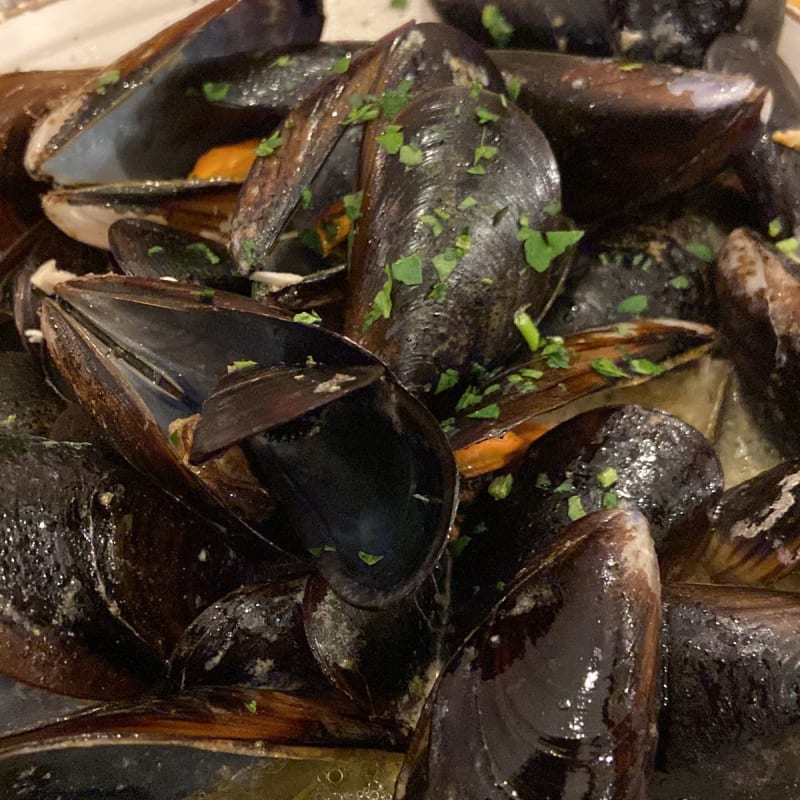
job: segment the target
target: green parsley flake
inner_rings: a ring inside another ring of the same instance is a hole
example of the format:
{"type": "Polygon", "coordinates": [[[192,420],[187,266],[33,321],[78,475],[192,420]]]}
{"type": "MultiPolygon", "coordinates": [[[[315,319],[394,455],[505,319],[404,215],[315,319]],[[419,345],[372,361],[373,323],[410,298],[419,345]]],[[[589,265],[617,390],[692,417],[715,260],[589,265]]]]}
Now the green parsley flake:
{"type": "Polygon", "coordinates": [[[358,556],[361,561],[368,566],[373,566],[377,564],[386,557],[382,555],[376,555],[368,553],[364,551],[359,551],[358,556]]]}
{"type": "Polygon", "coordinates": [[[306,324],[315,325],[321,323],[322,320],[319,314],[315,310],[310,312],[300,312],[294,315],[293,320],[295,322],[306,324]]]}
{"type": "Polygon", "coordinates": [[[583,507],[581,497],[578,495],[573,495],[568,499],[567,512],[569,519],[574,522],[586,516],[586,512],[583,507]]]}
{"type": "Polygon", "coordinates": [[[438,237],[443,231],[443,227],[439,218],[433,215],[424,215],[420,217],[421,222],[430,227],[432,233],[434,237],[438,237]]]}
{"type": "Polygon", "coordinates": [[[169,440],[172,446],[177,448],[179,446],[181,437],[180,436],[180,430],[176,428],[176,429],[171,432],[169,436],[169,440]]]}
{"type": "Polygon", "coordinates": [[[343,74],[347,73],[350,67],[352,56],[348,54],[338,59],[331,67],[331,72],[334,74],[343,74]]]}
{"type": "Polygon", "coordinates": [[[274,131],[269,137],[261,140],[261,141],[255,150],[257,156],[262,157],[270,157],[284,144],[283,139],[278,131],[274,131]]]}
{"type": "Polygon", "coordinates": [[[679,275],[674,278],[669,282],[672,287],[676,289],[683,290],[690,288],[690,282],[687,276],[683,275],[679,275]]]}
{"type": "Polygon", "coordinates": [[[404,136],[402,132],[402,126],[398,125],[388,125],[384,131],[376,137],[376,141],[388,155],[397,155],[401,149],[404,143],[404,136]]]}
{"type": "Polygon", "coordinates": [[[599,374],[604,377],[611,378],[626,378],[630,376],[622,369],[612,360],[605,358],[591,360],[591,367],[599,374]]]}
{"type": "Polygon", "coordinates": [[[455,411],[459,412],[467,408],[477,404],[482,401],[483,397],[481,393],[477,392],[475,386],[469,386],[462,394],[455,407],[455,411]]]}
{"type": "Polygon", "coordinates": [[[288,67],[295,63],[296,59],[289,54],[285,54],[278,57],[274,60],[270,66],[275,66],[281,68],[288,67]]]}
{"type": "Polygon", "coordinates": [[[479,82],[473,81],[470,88],[470,98],[475,101],[480,95],[484,88],[479,82]]]}
{"type": "Polygon", "coordinates": [[[506,584],[507,585],[505,581],[500,580],[495,584],[495,588],[500,592],[504,592],[506,588],[506,584]]]}
{"type": "Polygon", "coordinates": [[[250,360],[238,360],[227,366],[227,371],[229,374],[235,372],[246,369],[249,369],[257,366],[257,362],[250,360]]]}
{"type": "Polygon", "coordinates": [[[447,248],[444,253],[437,255],[432,258],[432,262],[442,284],[456,267],[460,258],[455,248],[447,248]]]}
{"type": "Polygon", "coordinates": [[[506,88],[509,98],[515,102],[518,100],[522,86],[521,80],[515,77],[510,77],[506,82],[506,88]]]}
{"type": "Polygon", "coordinates": [[[472,196],[468,196],[459,204],[458,209],[464,211],[478,205],[478,201],[472,196]]]}
{"type": "Polygon", "coordinates": [[[796,252],[800,247],[800,243],[796,237],[791,237],[775,242],[775,248],[783,254],[788,255],[796,252]]]}
{"type": "Polygon", "coordinates": [[[391,294],[393,283],[392,275],[387,265],[385,272],[387,279],[383,286],[377,293],[373,301],[371,310],[367,315],[362,326],[362,331],[366,331],[376,321],[381,318],[387,319],[391,316],[392,305],[391,294]]]}
{"type": "Polygon", "coordinates": [[[423,152],[415,145],[402,145],[399,150],[399,159],[401,163],[405,165],[407,169],[420,165],[423,161],[423,152]]]}
{"type": "Polygon", "coordinates": [[[321,544],[320,546],[310,547],[309,546],[308,551],[312,557],[318,557],[322,555],[323,550],[323,546],[321,544]]]}
{"type": "Polygon", "coordinates": [[[231,87],[231,83],[204,82],[202,86],[203,95],[208,102],[220,102],[225,99],[231,87]]]}
{"type": "Polygon", "coordinates": [[[476,117],[479,124],[484,125],[499,120],[499,115],[494,113],[483,107],[478,107],[476,110],[476,117]]]}
{"type": "Polygon", "coordinates": [[[462,554],[464,550],[471,541],[472,540],[470,536],[461,533],[455,540],[450,543],[450,550],[452,555],[457,558],[462,554]]]}
{"type": "Polygon", "coordinates": [[[629,362],[629,366],[634,373],[639,375],[654,376],[658,376],[664,373],[665,369],[664,367],[647,359],[631,359],[629,362]]]}
{"type": "Polygon", "coordinates": [[[363,199],[363,191],[359,191],[355,193],[346,195],[343,198],[343,202],[348,219],[352,222],[356,221],[360,218],[363,199]]]}
{"type": "Polygon", "coordinates": [[[347,118],[341,123],[345,125],[359,124],[376,119],[380,116],[381,110],[376,102],[366,102],[360,95],[354,94],[350,96],[349,101],[351,108],[347,118]]]}
{"type": "Polygon", "coordinates": [[[604,509],[608,510],[612,510],[618,508],[618,495],[612,491],[608,491],[604,493],[602,499],[602,505],[604,509]]]}
{"type": "Polygon", "coordinates": [[[515,312],[513,320],[516,327],[525,340],[531,352],[535,352],[539,347],[541,342],[539,330],[531,317],[523,308],[515,312]]]}
{"type": "Polygon", "coordinates": [[[455,421],[455,417],[450,417],[441,422],[440,426],[442,430],[446,435],[450,435],[456,431],[455,421]]]}
{"type": "Polygon", "coordinates": [[[512,474],[510,473],[505,475],[496,477],[490,484],[488,488],[488,492],[495,500],[499,501],[507,499],[512,491],[514,479],[512,474]]]}
{"type": "Polygon", "coordinates": [[[647,310],[648,306],[648,297],[645,295],[633,295],[621,301],[617,307],[618,312],[623,313],[638,314],[647,310]]]}
{"type": "Polygon", "coordinates": [[[546,342],[541,351],[542,355],[546,357],[546,365],[552,368],[556,368],[565,369],[569,367],[571,356],[570,352],[565,346],[562,337],[549,337],[544,341],[546,342]]]}
{"type": "Polygon", "coordinates": [[[313,209],[313,196],[311,188],[306,186],[301,189],[300,199],[301,205],[303,209],[309,210],[313,209]]]}
{"type": "Polygon", "coordinates": [[[527,217],[521,217],[520,222],[520,228],[517,235],[518,240],[523,242],[526,263],[537,272],[543,272],[547,270],[554,259],[560,256],[571,246],[577,243],[584,235],[584,231],[549,231],[544,234],[529,227],[527,217]]]}
{"type": "Polygon", "coordinates": [[[550,489],[552,485],[548,475],[545,473],[539,473],[536,478],[535,485],[536,488],[544,490],[550,489]]]}
{"type": "Polygon", "coordinates": [[[255,252],[256,244],[254,240],[250,239],[247,239],[242,242],[240,249],[241,253],[241,262],[243,266],[249,268],[254,264],[255,258],[255,252]]]}
{"type": "Polygon", "coordinates": [[[115,69],[105,72],[96,79],[95,92],[102,95],[106,93],[106,88],[114,85],[120,81],[121,75],[119,70],[115,69]]]}
{"type": "Polygon", "coordinates": [[[411,99],[410,89],[413,83],[412,79],[403,79],[394,89],[386,90],[381,97],[381,105],[384,116],[388,119],[393,119],[399,112],[411,99]]]}
{"type": "Polygon", "coordinates": [[[598,482],[602,488],[607,489],[618,481],[618,472],[612,467],[607,467],[598,474],[597,479],[598,482]]]}
{"type": "Polygon", "coordinates": [[[501,412],[499,406],[496,404],[490,404],[490,405],[475,411],[467,415],[470,419],[481,419],[494,420],[499,418],[501,412]]]}
{"type": "Polygon", "coordinates": [[[406,285],[418,285],[422,283],[422,264],[420,256],[415,252],[411,255],[400,259],[394,262],[391,267],[392,277],[399,282],[406,285]]]}
{"type": "Polygon", "coordinates": [[[149,248],[147,252],[149,256],[153,256],[165,252],[165,248],[158,245],[156,245],[149,248]]]}
{"type": "Polygon", "coordinates": [[[571,479],[567,479],[553,489],[554,493],[562,493],[573,492],[575,489],[574,485],[571,479]]]}
{"type": "Polygon", "coordinates": [[[202,302],[207,303],[214,299],[215,293],[214,289],[201,289],[192,291],[191,294],[196,297],[202,302]]]}
{"type": "Polygon", "coordinates": [[[775,218],[769,222],[768,229],[768,233],[771,238],[775,239],[780,236],[783,231],[783,221],[779,218],[775,218]]]}
{"type": "Polygon", "coordinates": [[[246,710],[252,714],[257,714],[257,701],[254,699],[244,703],[246,710]]]}
{"type": "Polygon", "coordinates": [[[714,260],[714,254],[711,248],[707,244],[699,243],[690,243],[686,245],[685,249],[692,254],[703,261],[711,264],[714,260]]]}
{"type": "Polygon", "coordinates": [[[503,48],[507,46],[515,29],[509,24],[496,5],[492,4],[488,4],[483,7],[481,19],[482,24],[491,37],[495,45],[499,48],[503,48]]]}
{"type": "Polygon", "coordinates": [[[440,374],[435,393],[437,395],[457,385],[459,381],[459,374],[455,369],[449,368],[440,374]]]}
{"type": "Polygon", "coordinates": [[[208,245],[202,242],[194,242],[186,245],[187,250],[198,253],[205,257],[211,265],[216,265],[220,263],[220,258],[212,251],[208,245]]]}
{"type": "Polygon", "coordinates": [[[619,64],[619,67],[622,71],[627,72],[642,70],[644,65],[638,62],[623,62],[619,64]]]}

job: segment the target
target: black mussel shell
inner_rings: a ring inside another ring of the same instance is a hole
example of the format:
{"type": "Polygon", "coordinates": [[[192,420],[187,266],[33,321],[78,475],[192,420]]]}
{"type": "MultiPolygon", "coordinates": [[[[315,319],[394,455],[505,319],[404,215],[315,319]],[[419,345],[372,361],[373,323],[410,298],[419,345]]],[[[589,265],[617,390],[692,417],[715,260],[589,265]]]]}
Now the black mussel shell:
{"type": "Polygon", "coordinates": [[[765,104],[760,136],[737,162],[736,168],[753,200],[765,231],[773,222],[783,228],[783,235],[800,232],[800,117],[800,86],[791,71],[772,49],[762,48],[756,40],[741,36],[724,36],[714,43],[705,57],[709,68],[725,72],[748,74],[770,90],[771,97],[765,104]]]}
{"type": "Polygon", "coordinates": [[[374,138],[410,98],[426,90],[443,86],[470,86],[475,84],[500,92],[503,85],[498,71],[479,46],[460,32],[441,24],[427,23],[420,25],[408,25],[388,35],[371,47],[355,56],[346,73],[334,77],[294,108],[278,132],[282,142],[279,157],[259,157],[244,184],[233,223],[231,239],[232,252],[242,272],[265,268],[270,254],[301,198],[301,192],[310,187],[316,197],[315,182],[317,175],[333,154],[337,144],[353,124],[360,130],[363,122],[371,118],[361,156],[361,180],[369,173],[377,148],[374,138]],[[373,98],[367,105],[373,115],[357,115],[351,98],[373,98]]]}
{"type": "Polygon", "coordinates": [[[494,10],[486,11],[488,4],[478,0],[434,0],[434,6],[446,22],[464,30],[485,46],[524,48],[565,51],[601,55],[610,55],[611,31],[609,21],[608,4],[599,0],[560,0],[556,4],[537,0],[504,0],[491,4],[494,10]]]}
{"type": "Polygon", "coordinates": [[[241,442],[255,476],[282,502],[293,529],[303,546],[312,553],[319,570],[337,594],[354,606],[383,609],[414,591],[430,574],[445,545],[456,507],[457,475],[452,454],[438,422],[396,382],[384,377],[296,421],[241,442]]]}
{"type": "Polygon", "coordinates": [[[393,120],[402,127],[405,145],[420,158],[416,166],[405,166],[403,157],[380,150],[365,187],[363,214],[354,248],[346,310],[346,333],[383,358],[412,392],[425,396],[434,392],[440,375],[448,369],[465,376],[472,364],[494,364],[507,358],[522,341],[514,325],[514,312],[522,307],[535,319],[546,308],[563,272],[564,260],[555,257],[580,238],[580,232],[558,230],[565,225],[559,216],[560,190],[558,171],[550,147],[539,129],[516,108],[502,104],[500,96],[485,92],[475,97],[468,89],[448,88],[424,93],[407,104],[393,120]],[[528,263],[520,231],[541,242],[547,258],[533,266],[528,263]],[[556,238],[566,241],[558,250],[549,247],[556,238]]]}
{"type": "Polygon", "coordinates": [[[316,694],[330,693],[331,686],[317,665],[306,638],[303,619],[303,598],[306,580],[301,579],[291,582],[281,582],[241,588],[212,604],[187,627],[170,656],[169,670],[171,683],[181,690],[196,686],[237,686],[316,694]]]}
{"type": "Polygon", "coordinates": [[[582,240],[562,292],[539,327],[543,334],[562,336],[596,326],[628,321],[642,316],[697,321],[714,326],[716,319],[716,302],[712,266],[714,251],[702,242],[690,244],[688,250],[665,231],[639,226],[624,228],[616,232],[582,240]]]}
{"type": "Polygon", "coordinates": [[[109,228],[120,219],[137,219],[163,224],[194,235],[223,239],[239,192],[239,184],[224,180],[185,180],[132,182],[68,189],[53,189],[42,198],[43,209],[51,222],[72,238],[98,248],[109,249],[109,228]]]}
{"type": "Polygon", "coordinates": [[[619,509],[586,516],[563,533],[570,546],[547,561],[545,567],[520,574],[498,605],[454,657],[434,689],[398,780],[397,800],[454,797],[464,800],[518,798],[643,798],[655,741],[656,689],[658,683],[661,604],[658,568],[646,519],[638,512],[619,509]]]}
{"type": "Polygon", "coordinates": [[[664,617],[667,701],[661,713],[658,770],[649,795],[657,800],[724,798],[743,800],[793,796],[800,779],[797,726],[800,719],[800,674],[798,670],[798,596],[791,593],[732,587],[677,584],[664,586],[664,617]]]}
{"type": "Polygon", "coordinates": [[[373,715],[393,719],[409,731],[413,729],[433,683],[452,652],[448,639],[446,598],[447,570],[442,568],[436,575],[436,579],[425,583],[412,595],[386,609],[370,610],[355,608],[336,596],[321,577],[315,576],[309,580],[303,602],[305,630],[308,641],[322,669],[336,687],[373,715]]]}
{"type": "MultiPolygon", "coordinates": [[[[762,49],[775,51],[782,31],[786,14],[786,3],[782,0],[748,0],[745,7],[745,11],[736,28],[736,32],[742,36],[755,40],[762,49]]],[[[708,49],[706,55],[722,40],[728,38],[728,34],[720,34],[714,41],[708,49]]]]}
{"type": "Polygon", "coordinates": [[[121,273],[129,276],[151,278],[169,278],[184,283],[196,283],[210,287],[242,293],[250,293],[250,283],[235,273],[235,267],[225,247],[218,242],[189,234],[165,225],[140,219],[122,219],[112,224],[108,233],[108,240],[111,253],[121,273]]]}
{"type": "MultiPolygon", "coordinates": [[[[464,390],[455,405],[456,413],[445,426],[463,475],[485,473],[481,448],[484,442],[496,446],[499,438],[508,434],[503,451],[519,456],[533,439],[529,433],[541,435],[551,422],[536,419],[593,394],[612,387],[619,388],[644,382],[684,363],[698,359],[712,347],[716,340],[715,330],[706,326],[671,320],[638,319],[622,325],[585,329],[565,337],[542,338],[536,351],[502,369],[494,370],[464,390]]],[[[486,460],[487,468],[494,459],[486,460]]]]}
{"type": "Polygon", "coordinates": [[[547,136],[561,171],[564,211],[580,220],[617,215],[622,211],[682,191],[718,173],[734,154],[746,151],[759,134],[759,115],[765,95],[751,76],[729,76],[646,63],[633,63],[528,51],[499,51],[493,55],[507,79],[514,77],[520,84],[518,102],[547,136]]]}
{"type": "Polygon", "coordinates": [[[800,265],[792,253],[784,255],[752,231],[738,229],[732,232],[719,256],[717,264],[717,288],[720,304],[721,330],[737,370],[767,432],[774,436],[776,445],[792,453],[800,446],[800,409],[797,380],[800,358],[798,347],[798,304],[800,300],[800,265]]]}
{"type": "Polygon", "coordinates": [[[64,407],[64,403],[45,382],[41,370],[28,354],[20,352],[0,352],[0,429],[4,433],[18,435],[49,436],[52,426],[64,407]]]}
{"type": "Polygon", "coordinates": [[[687,564],[687,571],[696,570],[714,583],[731,584],[754,584],[775,582],[794,571],[800,560],[800,463],[792,461],[781,464],[725,492],[715,515],[714,523],[693,563],[687,564]]]}
{"type": "Polygon", "coordinates": [[[662,553],[692,549],[709,526],[709,519],[722,493],[722,470],[712,446],[698,431],[665,412],[632,405],[587,411],[552,429],[533,444],[517,468],[495,478],[494,486],[468,509],[458,537],[468,536],[455,561],[454,586],[464,601],[462,609],[468,620],[498,598],[532,553],[546,551],[565,525],[587,513],[624,502],[637,506],[647,518],[658,550],[662,553]]]}
{"type": "Polygon", "coordinates": [[[176,178],[187,174],[197,157],[213,145],[247,138],[263,127],[264,114],[253,115],[242,109],[224,109],[186,90],[192,87],[192,73],[217,58],[251,50],[283,48],[291,45],[317,42],[323,22],[318,3],[311,0],[216,0],[162,31],[90,79],[80,91],[42,120],[31,138],[25,164],[33,175],[47,176],[63,186],[145,179],[176,178]]]}
{"type": "Polygon", "coordinates": [[[335,75],[348,71],[353,56],[368,47],[369,42],[324,42],[313,46],[282,51],[251,52],[217,60],[205,71],[195,87],[197,91],[212,95],[213,102],[226,106],[257,107],[282,115],[289,113],[296,105],[319,88],[323,82],[335,75]]]}

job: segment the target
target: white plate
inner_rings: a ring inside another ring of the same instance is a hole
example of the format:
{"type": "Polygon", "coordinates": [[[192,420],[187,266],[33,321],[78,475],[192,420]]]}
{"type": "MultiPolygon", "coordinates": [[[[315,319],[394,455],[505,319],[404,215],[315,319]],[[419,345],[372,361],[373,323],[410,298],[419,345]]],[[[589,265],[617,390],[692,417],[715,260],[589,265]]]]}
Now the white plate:
{"type": "MultiPolygon", "coordinates": [[[[61,0],[38,10],[20,14],[0,25],[0,73],[24,69],[49,69],[103,66],[174,21],[207,4],[202,0],[136,0],[135,4],[116,0],[61,0]]],[[[409,20],[426,21],[437,19],[428,0],[409,0],[403,10],[391,8],[389,0],[325,0],[326,24],[323,37],[328,40],[374,39],[409,20]]]]}

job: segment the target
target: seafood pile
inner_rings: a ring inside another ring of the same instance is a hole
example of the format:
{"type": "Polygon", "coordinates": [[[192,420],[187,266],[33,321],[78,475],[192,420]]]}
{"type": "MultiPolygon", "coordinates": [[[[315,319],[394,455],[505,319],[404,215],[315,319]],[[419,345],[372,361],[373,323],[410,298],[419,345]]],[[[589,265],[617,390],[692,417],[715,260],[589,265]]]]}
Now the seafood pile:
{"type": "Polygon", "coordinates": [[[0,301],[0,795],[10,798],[216,798],[424,800],[545,799],[755,800],[796,796],[800,782],[799,597],[794,574],[800,555],[800,89],[776,53],[783,3],[730,0],[716,7],[672,5],[436,2],[443,22],[402,25],[376,42],[319,42],[324,19],[320,0],[214,0],[101,70],[0,76],[0,301]]]}

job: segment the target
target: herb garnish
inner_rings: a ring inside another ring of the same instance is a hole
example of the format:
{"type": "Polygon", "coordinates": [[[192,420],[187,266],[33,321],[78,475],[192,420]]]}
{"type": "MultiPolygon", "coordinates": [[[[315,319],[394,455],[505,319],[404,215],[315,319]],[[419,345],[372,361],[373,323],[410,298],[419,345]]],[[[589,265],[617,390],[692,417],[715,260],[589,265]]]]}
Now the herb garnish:
{"type": "Polygon", "coordinates": [[[257,156],[262,157],[271,157],[284,143],[283,139],[278,131],[274,131],[269,137],[261,140],[261,141],[255,150],[257,156]]]}

